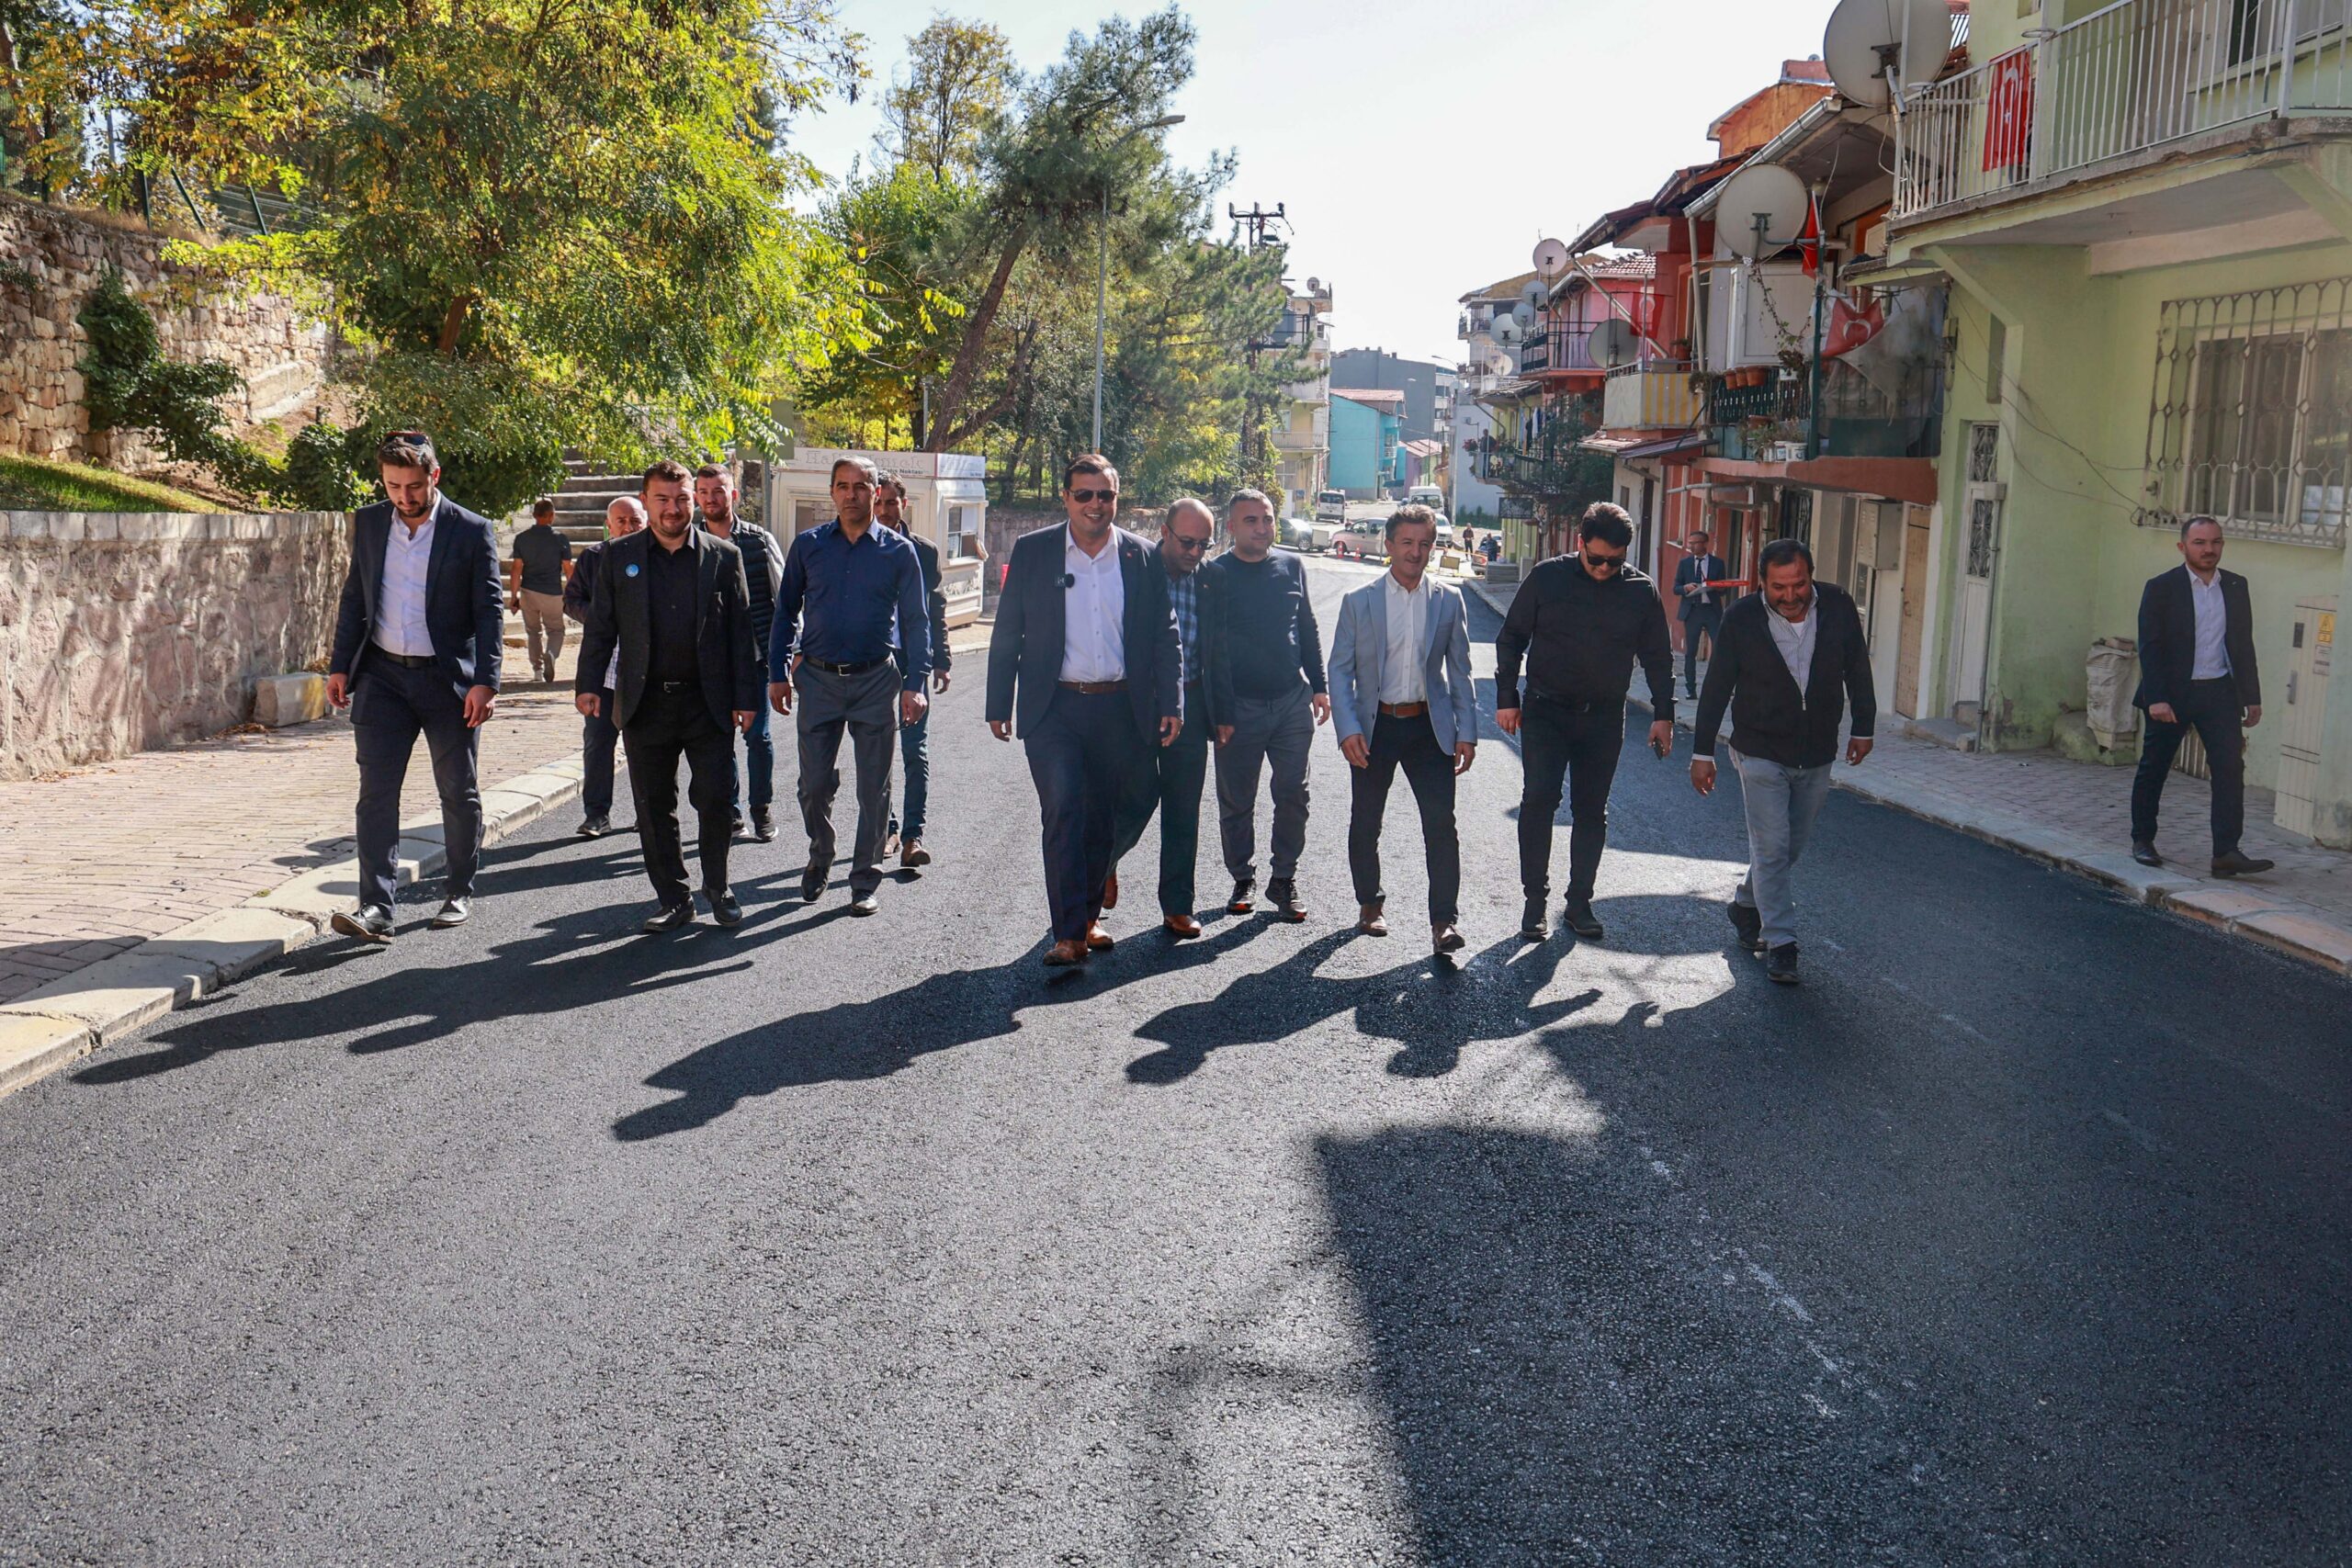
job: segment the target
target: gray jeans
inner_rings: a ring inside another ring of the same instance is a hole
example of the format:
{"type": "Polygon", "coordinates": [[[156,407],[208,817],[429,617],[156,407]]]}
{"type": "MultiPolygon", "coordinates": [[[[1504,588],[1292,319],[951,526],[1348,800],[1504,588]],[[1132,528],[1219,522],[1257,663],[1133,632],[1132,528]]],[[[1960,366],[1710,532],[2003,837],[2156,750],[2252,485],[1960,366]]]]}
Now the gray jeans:
{"type": "Polygon", "coordinates": [[[1223,856],[1229,873],[1238,879],[1254,875],[1256,805],[1261,769],[1271,763],[1273,808],[1271,850],[1271,880],[1291,879],[1304,848],[1309,800],[1307,776],[1315,727],[1308,688],[1302,682],[1293,694],[1272,699],[1237,699],[1234,712],[1220,716],[1232,721],[1233,739],[1214,752],[1223,856]]]}
{"type": "Polygon", "coordinates": [[[1734,753],[1730,754],[1740,778],[1751,853],[1749,872],[1736,894],[1735,902],[1759,911],[1762,939],[1768,949],[1796,941],[1792,868],[1802,853],[1830,788],[1831,765],[1796,768],[1734,753]]]}
{"type": "Polygon", "coordinates": [[[888,829],[902,680],[896,664],[887,661],[876,668],[846,678],[805,663],[796,671],[799,800],[809,841],[809,863],[831,865],[837,851],[831,809],[842,781],[836,761],[845,730],[852,745],[859,814],[849,885],[854,897],[874,891],[882,881],[881,854],[888,829]]]}

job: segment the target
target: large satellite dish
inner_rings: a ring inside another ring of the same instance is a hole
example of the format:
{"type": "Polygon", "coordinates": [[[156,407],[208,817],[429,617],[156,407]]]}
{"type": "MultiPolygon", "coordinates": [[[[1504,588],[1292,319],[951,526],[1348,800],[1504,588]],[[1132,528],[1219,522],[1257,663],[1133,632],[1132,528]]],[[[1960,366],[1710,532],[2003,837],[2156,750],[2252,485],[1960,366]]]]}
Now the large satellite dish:
{"type": "Polygon", "coordinates": [[[1736,172],[1723,185],[1714,208],[1717,234],[1736,258],[1748,264],[1795,241],[1808,213],[1809,197],[1803,180],[1792,171],[1777,164],[1751,164],[1736,172]]]}
{"type": "Polygon", "coordinates": [[[1529,280],[1521,288],[1520,297],[1521,302],[1532,310],[1540,310],[1549,304],[1550,288],[1541,277],[1529,280]]]}
{"type": "Polygon", "coordinates": [[[1545,278],[1555,278],[1566,270],[1571,258],[1569,251],[1563,242],[1555,238],[1548,238],[1540,242],[1534,249],[1532,262],[1537,272],[1545,278]]]}
{"type": "Polygon", "coordinates": [[[1593,363],[1606,369],[1613,369],[1634,363],[1640,352],[1640,335],[1629,322],[1618,318],[1611,318],[1592,329],[1587,339],[1588,352],[1593,363]]]}
{"type": "Polygon", "coordinates": [[[1523,332],[1533,325],[1536,314],[1536,308],[1523,299],[1510,309],[1509,316],[1523,332]]]}
{"type": "Polygon", "coordinates": [[[1495,318],[1490,330],[1494,342],[1506,346],[1517,344],[1524,334],[1520,322],[1510,314],[1499,314],[1495,318]]]}
{"type": "Polygon", "coordinates": [[[1517,369],[1517,361],[1513,356],[1498,353],[1488,359],[1487,367],[1490,372],[1498,375],[1510,374],[1517,369]]]}
{"type": "Polygon", "coordinates": [[[1841,0],[1827,24],[1823,43],[1823,61],[1840,94],[1850,103],[1871,108],[1890,107],[1894,91],[1933,82],[1951,47],[1950,7],[1946,0],[1841,0]]]}

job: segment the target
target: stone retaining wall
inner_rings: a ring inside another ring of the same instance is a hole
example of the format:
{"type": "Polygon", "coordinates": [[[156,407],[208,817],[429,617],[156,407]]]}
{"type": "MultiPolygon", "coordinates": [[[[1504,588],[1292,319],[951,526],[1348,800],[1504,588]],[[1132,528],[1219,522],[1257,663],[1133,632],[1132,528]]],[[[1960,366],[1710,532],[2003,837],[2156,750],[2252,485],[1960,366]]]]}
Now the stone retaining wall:
{"type": "Polygon", "coordinates": [[[330,365],[330,339],[324,326],[304,323],[288,301],[264,292],[239,296],[160,259],[164,237],[95,216],[0,197],[0,450],[49,457],[97,461],[136,472],[162,461],[146,438],[89,433],[78,363],[88,348],[75,317],[109,267],[118,268],[155,317],[163,350],[173,360],[222,360],[245,378],[245,389],[221,400],[234,434],[245,435],[275,420],[293,423],[319,403],[330,365]]]}
{"type": "Polygon", "coordinates": [[[340,513],[255,515],[0,512],[0,779],[20,778],[217,733],[249,717],[252,678],[303,669],[330,652],[335,607],[348,558],[349,519],[340,513]]]}

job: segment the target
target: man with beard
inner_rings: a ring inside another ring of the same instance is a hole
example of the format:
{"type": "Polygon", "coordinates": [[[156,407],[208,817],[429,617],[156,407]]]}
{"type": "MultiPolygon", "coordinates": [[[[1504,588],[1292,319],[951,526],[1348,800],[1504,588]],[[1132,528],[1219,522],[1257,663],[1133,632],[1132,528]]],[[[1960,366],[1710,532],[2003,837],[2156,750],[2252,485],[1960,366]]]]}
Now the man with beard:
{"type": "MultiPolygon", "coordinates": [[[[909,528],[906,513],[907,491],[904,481],[891,474],[878,476],[874,506],[876,519],[905,538],[917,553],[924,583],[929,619],[933,694],[945,693],[949,685],[952,657],[949,650],[943,570],[937,546],[909,528]]],[[[922,840],[926,818],[929,778],[928,724],[929,708],[899,730],[900,760],[905,770],[903,818],[894,811],[882,853],[899,852],[902,869],[916,870],[930,863],[932,857],[922,840]]]]}
{"type": "MultiPolygon", "coordinates": [[[[616,750],[620,733],[613,718],[618,650],[606,666],[598,712],[583,716],[582,820],[577,833],[583,838],[597,838],[610,830],[609,818],[614,795],[616,750]]],[[[636,497],[623,495],[609,502],[605,515],[608,539],[590,545],[578,557],[564,592],[564,614],[584,626],[605,543],[642,530],[647,525],[645,507],[636,497]]]]}
{"type": "MultiPolygon", "coordinates": [[[[735,485],[726,468],[707,463],[695,469],[694,490],[702,525],[714,536],[735,546],[742,558],[755,645],[764,655],[772,628],[774,609],[785,551],[767,530],[737,516],[735,485]]],[[[744,830],[741,784],[748,784],[751,830],[756,841],[770,842],[776,837],[773,818],[774,757],[769,708],[763,703],[743,737],[748,781],[741,780],[732,805],[730,830],[739,834],[744,830]]]]}

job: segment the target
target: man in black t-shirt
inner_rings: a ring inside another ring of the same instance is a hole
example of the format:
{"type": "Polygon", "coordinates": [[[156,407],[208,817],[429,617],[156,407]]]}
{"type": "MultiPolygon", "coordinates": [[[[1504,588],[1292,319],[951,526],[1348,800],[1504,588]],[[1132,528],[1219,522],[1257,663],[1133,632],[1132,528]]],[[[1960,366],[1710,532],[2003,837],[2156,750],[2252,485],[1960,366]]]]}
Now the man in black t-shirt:
{"type": "Polygon", "coordinates": [[[533,524],[515,534],[509,558],[519,571],[519,606],[525,618],[528,658],[537,681],[553,682],[565,635],[563,600],[567,565],[572,557],[569,540],[553,527],[556,508],[552,499],[544,496],[533,504],[533,524]]]}

